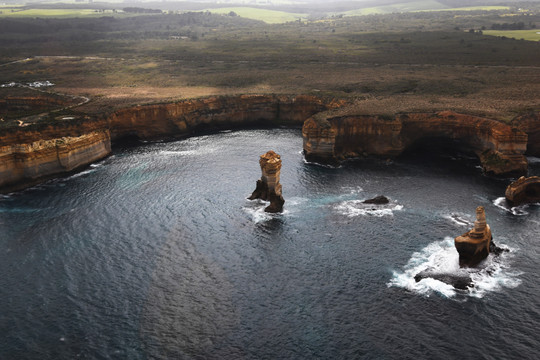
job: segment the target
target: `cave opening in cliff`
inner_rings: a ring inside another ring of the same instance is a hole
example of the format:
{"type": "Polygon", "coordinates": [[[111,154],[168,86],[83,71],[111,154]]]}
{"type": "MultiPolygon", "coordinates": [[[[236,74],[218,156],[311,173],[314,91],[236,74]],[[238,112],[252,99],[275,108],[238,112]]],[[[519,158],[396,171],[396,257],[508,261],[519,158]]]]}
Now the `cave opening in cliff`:
{"type": "Polygon", "coordinates": [[[129,134],[114,139],[111,144],[113,148],[118,149],[128,148],[140,146],[142,143],[142,139],[138,136],[134,134],[129,134]]]}
{"type": "Polygon", "coordinates": [[[405,150],[400,156],[400,159],[407,161],[421,162],[429,166],[436,164],[455,164],[460,166],[464,164],[474,167],[481,164],[473,148],[468,142],[461,139],[455,139],[443,137],[427,137],[416,140],[409,146],[405,150]]]}

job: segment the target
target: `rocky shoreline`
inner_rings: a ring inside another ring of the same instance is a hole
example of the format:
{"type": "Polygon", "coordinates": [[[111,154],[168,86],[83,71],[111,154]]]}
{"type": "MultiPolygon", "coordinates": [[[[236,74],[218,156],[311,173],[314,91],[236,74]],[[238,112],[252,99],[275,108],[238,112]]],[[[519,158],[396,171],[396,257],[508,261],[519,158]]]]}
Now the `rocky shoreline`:
{"type": "MultiPolygon", "coordinates": [[[[528,148],[528,138],[527,133],[511,126],[495,120],[447,111],[432,113],[420,113],[398,114],[393,117],[358,115],[335,116],[320,114],[306,120],[303,127],[304,151],[308,161],[327,163],[335,163],[345,159],[369,155],[373,155],[387,158],[397,156],[424,139],[453,142],[454,147],[476,154],[485,172],[490,175],[505,176],[523,175],[527,173],[527,161],[524,155],[528,148]]],[[[529,150],[537,150],[529,145],[529,150]]],[[[532,153],[538,155],[540,151],[532,153]]]]}
{"type": "Polygon", "coordinates": [[[300,127],[306,118],[323,111],[341,106],[346,102],[339,100],[322,98],[306,95],[290,96],[256,95],[213,97],[180,101],[172,103],[142,105],[126,108],[98,117],[86,115],[72,118],[68,120],[58,119],[54,121],[29,123],[25,126],[0,129],[0,193],[4,193],[19,190],[55,176],[60,176],[86,166],[111,154],[111,143],[124,138],[133,137],[143,140],[172,139],[195,135],[204,132],[237,128],[279,126],[300,127]]]}
{"type": "Polygon", "coordinates": [[[527,162],[523,154],[540,155],[540,149],[535,142],[540,133],[540,118],[537,113],[518,116],[510,125],[495,120],[451,112],[397,114],[393,117],[358,115],[333,116],[331,111],[348,105],[345,100],[304,95],[293,96],[277,95],[242,95],[201,98],[167,103],[134,106],[98,116],[84,115],[25,124],[25,127],[6,127],[0,130],[0,193],[23,189],[46,179],[74,171],[110,155],[112,150],[112,142],[133,136],[142,140],[175,139],[207,132],[226,129],[276,126],[299,127],[303,125],[304,149],[306,159],[326,163],[335,163],[347,158],[368,155],[391,157],[398,155],[418,140],[429,137],[456,140],[477,154],[486,173],[495,175],[508,176],[527,174],[527,162]]]}

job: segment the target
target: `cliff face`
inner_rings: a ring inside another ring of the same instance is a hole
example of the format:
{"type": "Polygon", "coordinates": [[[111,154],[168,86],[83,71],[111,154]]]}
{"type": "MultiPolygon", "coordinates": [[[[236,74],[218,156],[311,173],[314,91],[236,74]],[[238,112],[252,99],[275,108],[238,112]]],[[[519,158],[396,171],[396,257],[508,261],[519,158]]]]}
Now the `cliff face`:
{"type": "Polygon", "coordinates": [[[0,188],[12,190],[23,188],[42,179],[69,172],[110,155],[111,147],[109,130],[100,131],[93,131],[83,135],[71,137],[72,136],[44,140],[40,140],[15,144],[0,146],[0,188]]]}
{"type": "Polygon", "coordinates": [[[295,126],[301,126],[305,120],[314,114],[332,108],[341,106],[344,102],[332,101],[325,101],[319,98],[311,96],[266,96],[247,95],[235,97],[214,97],[202,99],[187,100],[168,104],[159,104],[139,106],[118,111],[107,118],[113,140],[119,138],[132,135],[144,139],[185,136],[194,132],[252,126],[276,126],[280,125],[295,126]]]}
{"type": "Polygon", "coordinates": [[[532,113],[516,117],[512,122],[512,125],[522,131],[528,134],[527,154],[540,157],[540,113],[532,113]]]}
{"type": "Polygon", "coordinates": [[[517,206],[526,203],[536,203],[540,202],[540,177],[534,176],[528,178],[522,177],[512,183],[506,188],[505,195],[507,201],[513,206],[517,206]]]}
{"type": "Polygon", "coordinates": [[[401,114],[391,118],[372,116],[351,116],[323,118],[311,118],[306,121],[303,127],[304,149],[307,160],[314,161],[332,162],[365,154],[383,156],[396,156],[419,141],[427,139],[446,139],[459,142],[462,147],[477,154],[486,172],[498,175],[527,173],[527,161],[523,155],[527,145],[527,134],[494,120],[450,112],[441,112],[437,113],[423,113],[401,114]]]}
{"type": "Polygon", "coordinates": [[[215,97],[181,101],[177,103],[145,105],[124,109],[98,119],[84,117],[72,120],[60,121],[47,125],[31,123],[24,127],[6,129],[0,132],[0,191],[5,192],[23,188],[50,177],[72,171],[109,155],[111,151],[111,139],[117,139],[128,136],[136,136],[142,139],[171,138],[191,135],[201,131],[236,128],[252,126],[301,126],[305,119],[318,112],[340,106],[345,102],[321,99],[311,96],[269,96],[258,96],[215,97]]]}

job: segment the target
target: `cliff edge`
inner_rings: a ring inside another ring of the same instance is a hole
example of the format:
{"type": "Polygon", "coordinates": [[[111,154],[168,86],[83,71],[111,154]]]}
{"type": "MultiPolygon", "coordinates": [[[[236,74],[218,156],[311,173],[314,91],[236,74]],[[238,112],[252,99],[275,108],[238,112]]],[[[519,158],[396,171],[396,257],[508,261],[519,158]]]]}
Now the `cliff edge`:
{"type": "Polygon", "coordinates": [[[527,134],[519,130],[495,120],[452,112],[445,111],[434,113],[420,113],[400,114],[390,117],[354,115],[322,117],[320,114],[307,120],[302,128],[304,153],[308,161],[331,163],[364,154],[388,157],[397,156],[418,142],[427,139],[447,139],[455,142],[457,147],[474,152],[478,157],[485,172],[494,175],[521,175],[527,173],[527,161],[524,155],[527,147],[527,134]]]}

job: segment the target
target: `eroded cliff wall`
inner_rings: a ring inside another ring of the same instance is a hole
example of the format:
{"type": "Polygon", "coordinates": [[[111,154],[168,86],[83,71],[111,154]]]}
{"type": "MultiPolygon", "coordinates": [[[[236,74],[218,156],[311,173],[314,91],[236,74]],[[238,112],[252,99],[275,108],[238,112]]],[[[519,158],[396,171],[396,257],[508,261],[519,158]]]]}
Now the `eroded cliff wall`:
{"type": "Polygon", "coordinates": [[[47,178],[69,172],[94,162],[110,154],[111,150],[111,141],[129,136],[136,136],[142,139],[172,138],[192,135],[202,131],[258,126],[301,126],[306,119],[316,113],[343,105],[343,101],[328,100],[312,96],[299,96],[248,95],[232,97],[214,97],[181,101],[172,103],[143,105],[124,109],[96,118],[84,116],[71,120],[59,120],[45,125],[37,123],[22,127],[5,129],[0,134],[0,193],[23,188],[47,178]]]}
{"type": "Polygon", "coordinates": [[[39,140],[0,146],[0,188],[7,190],[15,190],[23,188],[40,180],[72,171],[106,157],[111,151],[110,135],[108,130],[92,131],[79,136],[69,136],[44,140],[39,140]]]}
{"type": "Polygon", "coordinates": [[[365,154],[384,156],[397,156],[421,139],[449,139],[458,142],[469,151],[476,152],[486,172],[497,175],[524,174],[527,170],[527,162],[524,154],[527,144],[527,134],[495,120],[455,113],[448,112],[399,114],[393,117],[388,117],[353,115],[325,118],[319,115],[308,119],[303,126],[304,149],[307,160],[332,162],[365,154]]]}
{"type": "Polygon", "coordinates": [[[527,154],[533,156],[540,157],[540,113],[536,112],[532,112],[525,115],[517,116],[512,122],[513,126],[528,134],[527,154]]]}
{"type": "Polygon", "coordinates": [[[236,97],[216,97],[188,100],[167,104],[155,104],[139,106],[118,111],[110,115],[107,119],[113,140],[119,138],[127,136],[136,136],[142,139],[185,136],[200,131],[204,131],[252,126],[276,126],[283,125],[300,127],[306,119],[316,113],[343,105],[344,101],[326,100],[312,96],[245,95],[236,97]]]}

